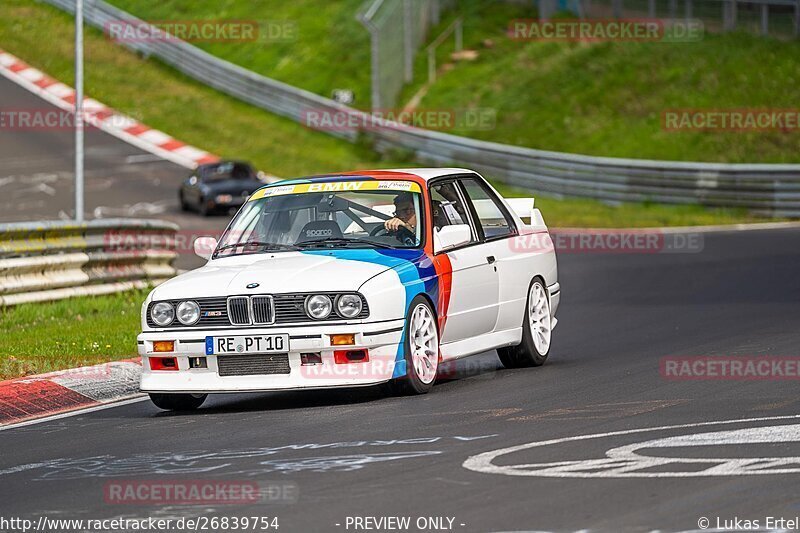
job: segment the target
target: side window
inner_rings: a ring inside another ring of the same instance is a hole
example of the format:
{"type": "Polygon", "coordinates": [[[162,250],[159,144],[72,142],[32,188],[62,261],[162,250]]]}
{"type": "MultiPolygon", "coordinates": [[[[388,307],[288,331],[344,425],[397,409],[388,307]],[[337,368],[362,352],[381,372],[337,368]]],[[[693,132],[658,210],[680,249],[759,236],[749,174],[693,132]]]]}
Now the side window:
{"type": "Polygon", "coordinates": [[[476,212],[485,237],[488,240],[517,233],[513,222],[500,207],[499,200],[477,181],[473,179],[463,179],[461,182],[468,196],[474,207],[476,212]]]}
{"type": "MultiPolygon", "coordinates": [[[[434,230],[438,230],[447,225],[470,224],[470,220],[467,214],[467,209],[457,188],[454,181],[434,184],[430,189],[431,204],[433,216],[433,224],[434,230]]],[[[473,230],[473,241],[477,240],[473,230]]]]}

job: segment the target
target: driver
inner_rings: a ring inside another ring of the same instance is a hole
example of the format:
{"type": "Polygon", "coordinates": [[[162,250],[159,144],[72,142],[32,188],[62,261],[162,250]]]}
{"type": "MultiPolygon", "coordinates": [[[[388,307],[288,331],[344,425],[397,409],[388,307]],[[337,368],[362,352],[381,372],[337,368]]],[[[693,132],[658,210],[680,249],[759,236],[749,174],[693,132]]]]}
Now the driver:
{"type": "Polygon", "coordinates": [[[395,217],[385,221],[384,225],[387,231],[394,232],[403,227],[413,233],[417,232],[416,231],[417,220],[412,193],[405,192],[396,196],[393,202],[395,206],[395,217]]]}

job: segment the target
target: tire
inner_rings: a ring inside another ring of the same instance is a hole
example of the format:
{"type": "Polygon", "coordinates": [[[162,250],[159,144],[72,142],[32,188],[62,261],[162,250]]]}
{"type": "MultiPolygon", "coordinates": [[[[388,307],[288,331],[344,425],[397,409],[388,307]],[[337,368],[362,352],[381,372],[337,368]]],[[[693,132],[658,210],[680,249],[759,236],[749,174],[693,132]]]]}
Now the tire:
{"type": "Polygon", "coordinates": [[[180,207],[182,211],[186,212],[190,210],[190,206],[186,203],[182,190],[180,193],[179,191],[179,197],[180,207]]]}
{"type": "Polygon", "coordinates": [[[516,368],[542,366],[548,357],[552,338],[552,318],[548,293],[541,279],[535,277],[529,288],[527,301],[523,318],[523,331],[521,343],[515,346],[500,348],[497,351],[501,362],[505,368],[516,368]]]}
{"type": "Polygon", "coordinates": [[[156,393],[150,393],[149,396],[152,402],[160,409],[174,411],[190,411],[199,408],[207,398],[207,394],[178,394],[156,393]]]}
{"type": "Polygon", "coordinates": [[[200,200],[198,207],[199,214],[204,217],[210,216],[211,212],[211,210],[208,206],[207,200],[203,197],[201,197],[200,200]]]}
{"type": "Polygon", "coordinates": [[[439,337],[437,317],[428,300],[423,295],[419,295],[412,300],[407,316],[403,338],[407,375],[389,382],[392,392],[399,395],[411,395],[424,394],[430,391],[436,379],[439,365],[439,337]]]}

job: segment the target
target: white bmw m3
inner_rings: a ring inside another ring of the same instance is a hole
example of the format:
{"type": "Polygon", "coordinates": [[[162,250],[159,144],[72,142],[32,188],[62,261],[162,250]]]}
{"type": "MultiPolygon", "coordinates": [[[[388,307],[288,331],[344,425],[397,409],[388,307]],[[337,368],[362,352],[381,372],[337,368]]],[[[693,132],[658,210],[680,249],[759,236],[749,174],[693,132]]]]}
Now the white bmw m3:
{"type": "Polygon", "coordinates": [[[258,189],[244,204],[220,238],[199,238],[194,250],[208,261],[204,267],[178,276],[156,287],[144,302],[138,348],[143,361],[142,388],[159,408],[182,410],[198,408],[209,393],[343,387],[389,383],[402,393],[425,393],[431,389],[443,362],[495,349],[505,367],[543,365],[549,353],[560,295],[556,258],[546,225],[532,198],[505,200],[478,174],[465,169],[414,169],[355,172],[281,181],[258,189]]]}

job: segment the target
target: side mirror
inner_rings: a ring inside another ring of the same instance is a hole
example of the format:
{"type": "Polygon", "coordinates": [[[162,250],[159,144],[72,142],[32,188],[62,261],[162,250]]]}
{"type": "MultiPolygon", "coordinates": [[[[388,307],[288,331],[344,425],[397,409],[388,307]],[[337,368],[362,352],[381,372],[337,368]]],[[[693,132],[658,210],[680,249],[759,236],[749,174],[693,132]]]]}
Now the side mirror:
{"type": "Polygon", "coordinates": [[[438,253],[446,250],[451,249],[470,242],[472,238],[470,227],[466,224],[460,224],[456,225],[447,225],[438,230],[434,230],[434,253],[438,253]]]}
{"type": "Polygon", "coordinates": [[[194,251],[196,255],[204,259],[209,260],[217,246],[218,242],[216,238],[212,237],[204,236],[202,237],[198,237],[194,242],[194,251]]]}

